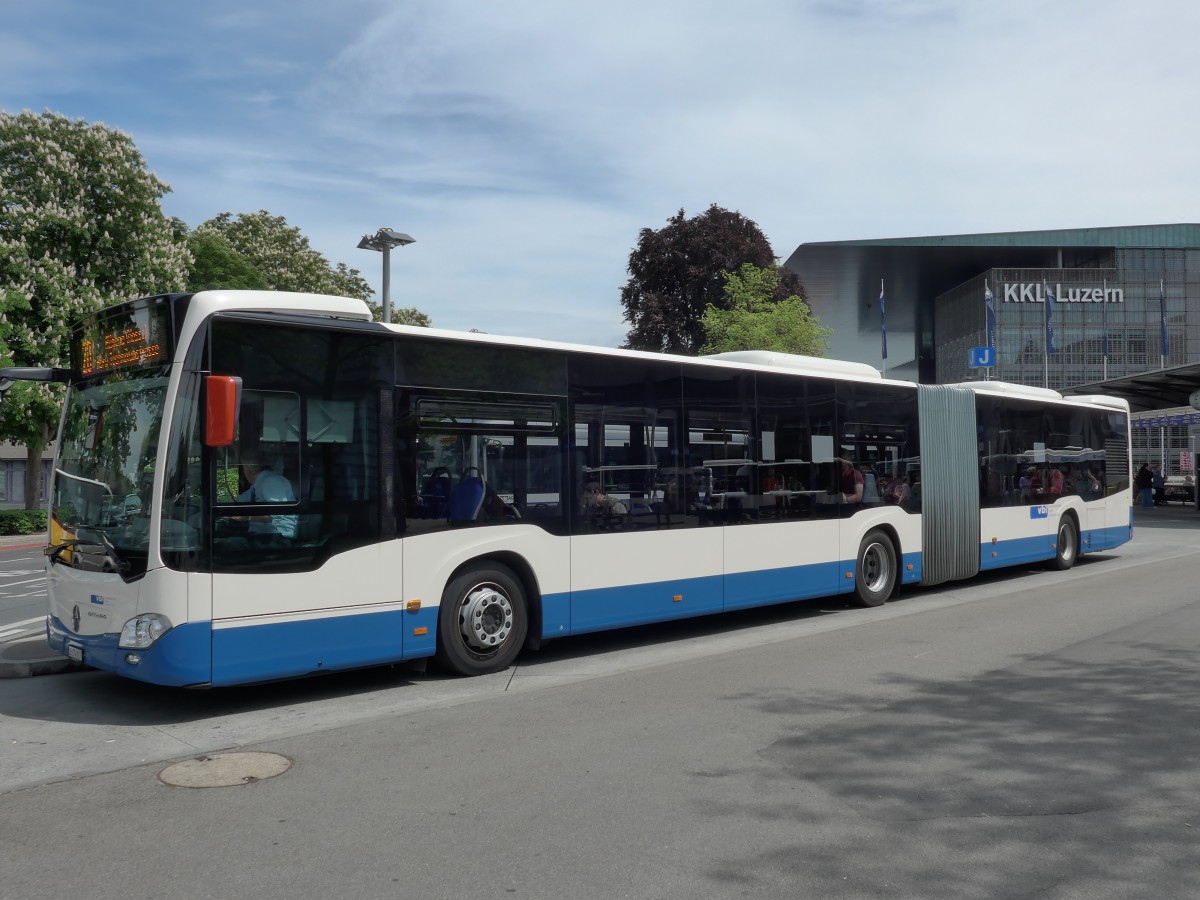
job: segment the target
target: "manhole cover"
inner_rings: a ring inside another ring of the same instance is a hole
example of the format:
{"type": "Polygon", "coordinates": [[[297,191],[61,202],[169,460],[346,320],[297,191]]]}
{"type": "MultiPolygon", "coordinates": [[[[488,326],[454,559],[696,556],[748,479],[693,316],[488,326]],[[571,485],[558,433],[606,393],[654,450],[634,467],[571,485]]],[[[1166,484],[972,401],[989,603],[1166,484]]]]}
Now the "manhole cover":
{"type": "Polygon", "coordinates": [[[163,783],[172,786],[195,788],[219,787],[241,785],[270,778],[284,773],[291,767],[292,761],[286,757],[278,754],[263,752],[231,752],[198,757],[173,764],[160,772],[158,776],[163,783]]]}

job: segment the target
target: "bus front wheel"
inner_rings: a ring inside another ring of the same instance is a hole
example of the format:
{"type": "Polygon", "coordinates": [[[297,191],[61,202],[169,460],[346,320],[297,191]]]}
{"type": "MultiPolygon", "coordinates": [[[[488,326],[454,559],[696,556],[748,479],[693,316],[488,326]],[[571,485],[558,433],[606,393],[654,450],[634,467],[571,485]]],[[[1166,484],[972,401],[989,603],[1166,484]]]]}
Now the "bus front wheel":
{"type": "Polygon", "coordinates": [[[891,539],[885,532],[876,530],[867,534],[860,543],[855,572],[855,589],[858,600],[864,607],[875,607],[882,605],[891,594],[896,583],[898,573],[895,548],[891,539]]]}
{"type": "Polygon", "coordinates": [[[1053,567],[1058,570],[1063,571],[1070,569],[1074,564],[1078,556],[1079,542],[1079,535],[1078,528],[1073,518],[1065,514],[1061,518],[1058,526],[1053,563],[1053,567]]]}
{"type": "Polygon", "coordinates": [[[525,641],[528,620],[524,591],[519,580],[511,570],[501,564],[488,564],[470,568],[452,580],[444,591],[439,612],[437,661],[444,667],[462,675],[480,675],[503,670],[511,664],[525,641]]]}

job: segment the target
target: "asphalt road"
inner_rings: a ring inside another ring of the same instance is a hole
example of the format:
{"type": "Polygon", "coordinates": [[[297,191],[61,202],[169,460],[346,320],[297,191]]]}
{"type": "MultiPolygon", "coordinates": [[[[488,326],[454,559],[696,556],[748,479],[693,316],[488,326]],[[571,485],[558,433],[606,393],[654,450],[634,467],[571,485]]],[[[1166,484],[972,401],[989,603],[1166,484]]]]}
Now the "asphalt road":
{"type": "Polygon", "coordinates": [[[146,687],[94,672],[0,682],[0,895],[16,897],[640,897],[1187,898],[1200,896],[1200,609],[1197,528],[1151,528],[1125,549],[1085,559],[1071,573],[1014,570],[940,588],[909,590],[880,610],[855,610],[829,601],[559,642],[497,676],[463,681],[388,669],[238,690],[191,693],[146,687]],[[279,777],[235,787],[192,789],[165,786],[156,776],[168,762],[234,748],[282,753],[295,764],[279,777]]]}
{"type": "Polygon", "coordinates": [[[0,641],[14,640],[44,631],[47,597],[42,549],[45,540],[40,537],[6,538],[4,544],[0,545],[0,641]]]}

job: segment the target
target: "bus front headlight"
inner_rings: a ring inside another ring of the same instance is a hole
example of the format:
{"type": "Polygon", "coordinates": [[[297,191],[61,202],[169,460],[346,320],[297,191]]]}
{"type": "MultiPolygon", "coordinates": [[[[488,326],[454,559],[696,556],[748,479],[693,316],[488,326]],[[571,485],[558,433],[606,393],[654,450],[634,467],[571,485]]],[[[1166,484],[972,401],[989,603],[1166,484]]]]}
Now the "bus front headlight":
{"type": "Polygon", "coordinates": [[[164,616],[157,614],[149,613],[139,615],[126,622],[122,628],[119,643],[119,648],[132,649],[145,649],[149,647],[164,634],[172,628],[171,622],[164,616]]]}

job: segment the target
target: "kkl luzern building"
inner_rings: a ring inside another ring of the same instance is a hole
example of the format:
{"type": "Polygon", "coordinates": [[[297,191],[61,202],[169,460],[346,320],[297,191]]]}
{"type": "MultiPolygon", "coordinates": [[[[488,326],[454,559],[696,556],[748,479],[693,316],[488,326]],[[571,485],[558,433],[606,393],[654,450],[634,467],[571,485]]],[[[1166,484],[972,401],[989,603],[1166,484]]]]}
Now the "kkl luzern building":
{"type": "MultiPolygon", "coordinates": [[[[813,312],[833,331],[829,356],[874,364],[891,377],[930,383],[950,383],[989,378],[1059,390],[1200,361],[1200,223],[806,243],[797,248],[784,264],[804,280],[813,312]],[[988,346],[986,294],[990,289],[995,318],[995,364],[989,370],[970,366],[971,349],[988,346]],[[1051,294],[1055,351],[1047,353],[1047,293],[1051,294]],[[882,355],[881,289],[886,301],[887,359],[882,355]]],[[[1138,439],[1153,460],[1173,461],[1172,451],[1189,447],[1187,427],[1138,439]]]]}

